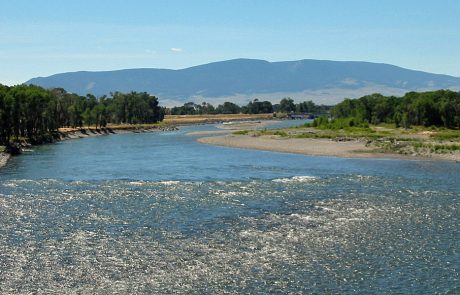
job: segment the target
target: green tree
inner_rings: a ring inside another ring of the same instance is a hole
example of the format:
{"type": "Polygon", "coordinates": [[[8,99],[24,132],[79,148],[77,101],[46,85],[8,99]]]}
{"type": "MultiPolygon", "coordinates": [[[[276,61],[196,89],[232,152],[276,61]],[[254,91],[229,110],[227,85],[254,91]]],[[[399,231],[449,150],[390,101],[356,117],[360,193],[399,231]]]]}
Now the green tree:
{"type": "Polygon", "coordinates": [[[279,106],[279,111],[282,112],[288,113],[295,112],[296,110],[296,106],[294,102],[291,98],[287,97],[281,100],[279,106]]]}

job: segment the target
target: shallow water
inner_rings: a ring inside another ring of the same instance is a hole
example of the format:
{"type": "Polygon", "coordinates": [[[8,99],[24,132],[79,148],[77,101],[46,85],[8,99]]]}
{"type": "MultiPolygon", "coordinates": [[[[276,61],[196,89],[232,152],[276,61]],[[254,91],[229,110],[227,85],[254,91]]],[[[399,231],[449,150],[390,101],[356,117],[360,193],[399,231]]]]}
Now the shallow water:
{"type": "Polygon", "coordinates": [[[179,132],[117,135],[62,142],[58,144],[39,147],[35,151],[13,159],[0,174],[0,293],[203,293],[443,293],[454,294],[460,291],[459,275],[460,257],[459,253],[460,165],[449,162],[356,159],[317,157],[209,146],[196,143],[193,137],[184,135],[190,131],[213,130],[213,125],[183,127],[179,132]]]}

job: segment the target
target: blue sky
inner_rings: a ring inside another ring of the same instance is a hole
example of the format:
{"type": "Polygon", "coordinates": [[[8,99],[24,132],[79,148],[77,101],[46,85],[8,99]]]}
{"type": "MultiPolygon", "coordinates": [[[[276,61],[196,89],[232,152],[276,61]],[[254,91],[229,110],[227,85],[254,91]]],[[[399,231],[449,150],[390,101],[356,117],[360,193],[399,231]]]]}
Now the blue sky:
{"type": "Polygon", "coordinates": [[[146,0],[40,0],[0,0],[0,83],[10,85],[23,82],[33,77],[50,75],[61,72],[85,70],[93,71],[145,67],[177,69],[215,61],[237,58],[254,58],[272,61],[307,59],[354,60],[389,63],[413,69],[460,76],[460,0],[425,1],[401,0],[360,1],[356,0],[259,0],[170,0],[166,1],[146,0]]]}

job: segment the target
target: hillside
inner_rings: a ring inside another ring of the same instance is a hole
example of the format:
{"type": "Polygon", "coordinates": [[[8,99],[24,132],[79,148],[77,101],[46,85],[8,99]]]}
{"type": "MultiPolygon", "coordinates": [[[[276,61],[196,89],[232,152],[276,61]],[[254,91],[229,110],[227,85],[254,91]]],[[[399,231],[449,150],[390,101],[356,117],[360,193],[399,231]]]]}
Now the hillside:
{"type": "Polygon", "coordinates": [[[386,95],[398,95],[410,91],[420,91],[449,88],[460,89],[460,78],[406,69],[392,65],[366,62],[347,62],[316,60],[308,60],[276,62],[248,59],[237,59],[211,63],[178,70],[160,69],[134,69],[94,72],[72,72],[30,79],[26,84],[34,84],[46,87],[61,87],[69,91],[84,95],[88,93],[101,95],[116,91],[145,91],[155,95],[163,101],[175,102],[196,101],[217,102],[230,99],[235,102],[244,102],[256,97],[276,101],[285,96],[289,96],[295,99],[312,99],[317,102],[328,103],[335,103],[346,97],[355,97],[375,92],[379,92],[386,95]]]}

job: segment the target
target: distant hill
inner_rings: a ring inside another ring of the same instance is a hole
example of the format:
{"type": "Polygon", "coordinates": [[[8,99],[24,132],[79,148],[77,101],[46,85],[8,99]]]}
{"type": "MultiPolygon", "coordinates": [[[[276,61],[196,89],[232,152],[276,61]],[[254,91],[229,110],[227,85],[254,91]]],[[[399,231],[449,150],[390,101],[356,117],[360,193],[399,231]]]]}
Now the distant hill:
{"type": "Polygon", "coordinates": [[[242,103],[254,98],[278,101],[283,97],[289,96],[297,100],[311,99],[321,103],[336,103],[346,97],[355,97],[376,92],[388,95],[399,95],[409,91],[422,91],[448,88],[456,90],[460,89],[460,78],[456,77],[406,69],[392,65],[366,62],[350,62],[315,60],[307,60],[277,62],[249,59],[237,59],[211,63],[178,70],[145,68],[95,72],[72,72],[31,79],[25,83],[39,85],[46,88],[61,87],[68,91],[84,95],[91,93],[98,96],[114,92],[145,91],[157,96],[165,104],[175,104],[187,101],[203,102],[220,102],[226,100],[242,103]]]}

